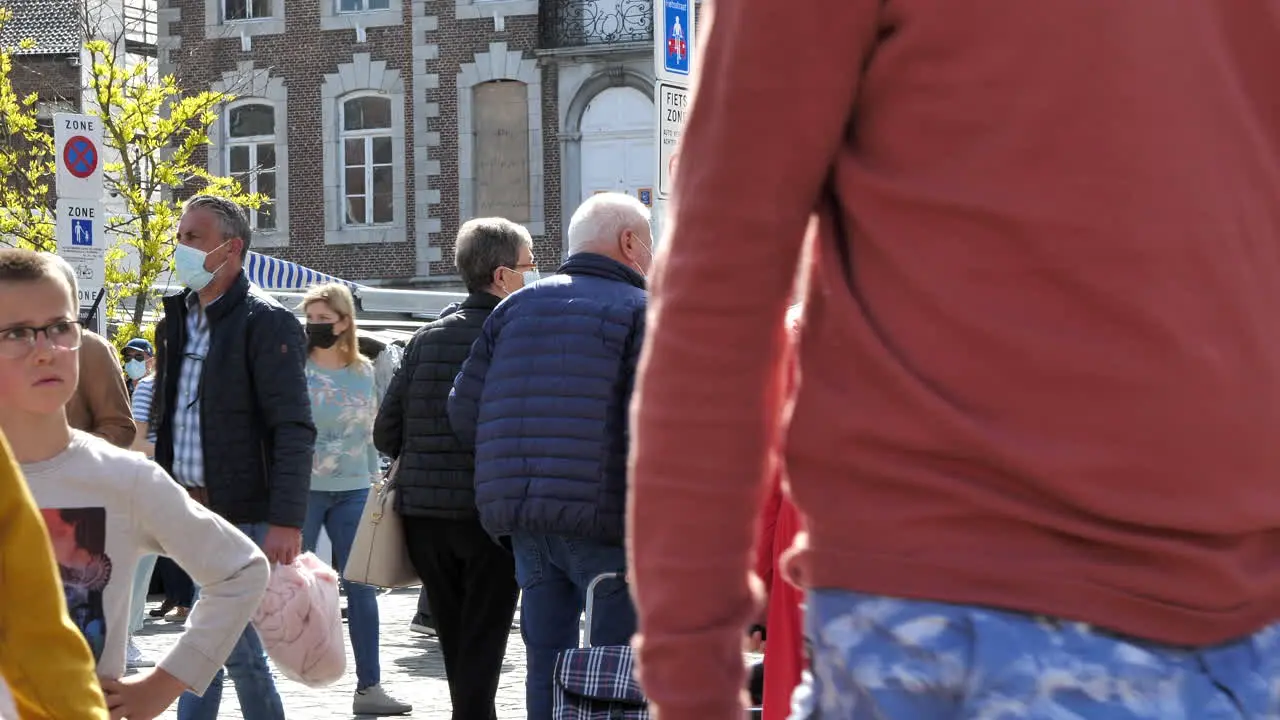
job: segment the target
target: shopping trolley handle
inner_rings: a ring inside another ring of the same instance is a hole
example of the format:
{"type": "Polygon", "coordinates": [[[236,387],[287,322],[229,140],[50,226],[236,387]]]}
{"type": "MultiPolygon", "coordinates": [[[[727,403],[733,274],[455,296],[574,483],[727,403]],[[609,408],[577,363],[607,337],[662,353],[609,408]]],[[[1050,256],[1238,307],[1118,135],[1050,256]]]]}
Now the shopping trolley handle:
{"type": "Polygon", "coordinates": [[[613,579],[619,579],[625,584],[627,580],[626,572],[609,572],[595,576],[588,585],[586,592],[584,618],[585,627],[582,644],[583,648],[591,648],[592,621],[596,589],[599,583],[613,579]]]}

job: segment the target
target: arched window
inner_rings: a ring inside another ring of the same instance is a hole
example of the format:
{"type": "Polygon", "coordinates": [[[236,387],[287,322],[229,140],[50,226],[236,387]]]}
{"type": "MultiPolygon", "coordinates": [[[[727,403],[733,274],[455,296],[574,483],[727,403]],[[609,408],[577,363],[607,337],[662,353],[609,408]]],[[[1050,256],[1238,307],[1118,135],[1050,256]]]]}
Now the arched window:
{"type": "Polygon", "coordinates": [[[365,226],[387,224],[394,222],[394,181],[393,176],[394,156],[392,102],[388,97],[381,95],[363,95],[343,101],[341,106],[342,190],[345,211],[343,223],[347,226],[365,226]]]}
{"type": "Polygon", "coordinates": [[[253,228],[261,230],[272,230],[276,229],[275,206],[277,195],[276,123],[274,106],[263,103],[246,103],[229,109],[227,121],[227,166],[229,174],[239,181],[245,191],[264,195],[270,200],[249,215],[253,228]]]}

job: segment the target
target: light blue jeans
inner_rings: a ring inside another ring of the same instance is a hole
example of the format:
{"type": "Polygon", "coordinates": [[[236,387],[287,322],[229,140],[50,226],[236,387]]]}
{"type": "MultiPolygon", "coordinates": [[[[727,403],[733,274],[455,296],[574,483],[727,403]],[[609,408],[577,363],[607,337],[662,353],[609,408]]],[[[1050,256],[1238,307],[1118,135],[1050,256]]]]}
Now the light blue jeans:
{"type": "Polygon", "coordinates": [[[134,635],[144,627],[146,598],[152,576],[157,560],[157,556],[152,554],[140,557],[134,577],[130,606],[131,613],[130,617],[129,634],[134,635]]]}
{"type": "MultiPolygon", "coordinates": [[[[284,711],[262,643],[253,627],[248,625],[226,661],[225,673],[229,673],[234,683],[244,720],[285,720],[284,711]]],[[[223,691],[224,671],[220,669],[202,697],[188,691],[181,696],[178,706],[178,720],[217,720],[223,691]]],[[[236,526],[261,547],[268,528],[266,522],[236,526]]],[[[199,588],[195,597],[198,604],[199,588]]]]}
{"type": "Polygon", "coordinates": [[[1236,720],[1280,717],[1280,626],[1274,625],[1233,642],[1202,648],[1174,647],[1108,633],[1085,624],[978,607],[896,599],[837,590],[818,590],[808,593],[806,625],[812,648],[812,669],[795,695],[792,717],[828,720],[1002,720],[1087,718],[1091,720],[1236,720]]]}
{"type": "MultiPolygon", "coordinates": [[[[306,550],[314,552],[321,528],[325,529],[332,543],[339,574],[345,568],[368,495],[368,488],[348,491],[311,491],[303,531],[303,543],[306,550]]],[[[342,584],[346,594],[348,611],[348,628],[356,669],[358,690],[380,683],[379,639],[379,614],[376,591],[373,587],[357,583],[351,583],[343,579],[342,584]]]]}

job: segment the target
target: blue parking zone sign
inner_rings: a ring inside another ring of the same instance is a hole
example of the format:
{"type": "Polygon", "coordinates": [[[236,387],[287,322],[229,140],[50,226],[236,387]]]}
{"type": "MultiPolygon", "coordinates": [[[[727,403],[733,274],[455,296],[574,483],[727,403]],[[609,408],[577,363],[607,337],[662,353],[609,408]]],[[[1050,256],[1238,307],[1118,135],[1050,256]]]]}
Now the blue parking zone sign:
{"type": "Polygon", "coordinates": [[[690,51],[693,38],[689,36],[690,24],[690,7],[693,0],[662,0],[664,4],[664,67],[667,72],[682,75],[690,75],[690,51]]]}
{"type": "Polygon", "coordinates": [[[93,225],[91,219],[73,218],[71,221],[71,244],[75,246],[93,247],[93,225]]]}

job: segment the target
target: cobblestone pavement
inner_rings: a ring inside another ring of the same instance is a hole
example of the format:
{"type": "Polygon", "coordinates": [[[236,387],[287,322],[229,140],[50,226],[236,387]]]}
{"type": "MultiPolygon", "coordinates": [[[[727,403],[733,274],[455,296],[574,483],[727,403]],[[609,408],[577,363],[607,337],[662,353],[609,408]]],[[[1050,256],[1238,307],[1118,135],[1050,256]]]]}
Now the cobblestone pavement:
{"type": "MultiPolygon", "coordinates": [[[[414,589],[387,592],[379,597],[381,628],[381,668],[383,685],[391,694],[415,706],[410,718],[449,718],[451,709],[440,648],[437,640],[410,631],[408,625],[416,611],[418,591],[414,589]]],[[[351,711],[355,682],[354,665],[348,641],[348,670],[343,680],[327,688],[311,689],[277,675],[276,681],[289,720],[312,720],[355,717],[351,711]]],[[[499,720],[524,719],[524,650],[518,629],[512,629],[497,700],[499,720]]],[[[134,639],[146,657],[155,660],[161,658],[182,630],[179,623],[147,618],[147,625],[134,639]]],[[[228,679],[218,717],[223,719],[242,718],[233,685],[228,679]]],[[[172,720],[177,718],[175,705],[162,718],[172,720]]]]}

